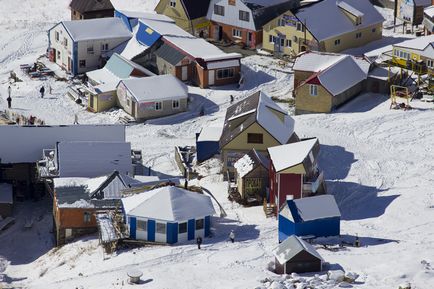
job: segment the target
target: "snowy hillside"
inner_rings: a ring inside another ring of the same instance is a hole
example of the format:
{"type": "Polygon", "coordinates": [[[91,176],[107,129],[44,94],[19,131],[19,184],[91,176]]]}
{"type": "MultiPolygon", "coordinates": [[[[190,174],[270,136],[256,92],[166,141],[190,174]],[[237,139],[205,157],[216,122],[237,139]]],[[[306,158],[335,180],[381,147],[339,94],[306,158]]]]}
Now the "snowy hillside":
{"type": "MultiPolygon", "coordinates": [[[[341,231],[343,240],[351,242],[358,236],[363,246],[338,248],[334,251],[324,249],[322,245],[316,245],[319,253],[329,264],[329,268],[355,272],[360,275],[353,288],[376,289],[397,288],[400,283],[410,282],[413,289],[434,289],[434,118],[433,105],[415,100],[411,111],[390,110],[388,96],[365,94],[344,106],[337,113],[329,114],[295,116],[296,132],[302,137],[318,137],[321,144],[320,165],[324,171],[329,192],[334,194],[342,214],[341,231]]],[[[262,207],[244,208],[227,200],[227,184],[218,173],[218,160],[210,160],[202,169],[209,175],[196,182],[212,191],[229,216],[223,218],[215,217],[213,221],[213,237],[205,239],[201,251],[193,242],[174,246],[151,246],[121,251],[112,256],[104,256],[95,235],[59,248],[53,248],[50,200],[17,204],[17,222],[10,228],[0,234],[0,288],[3,284],[8,288],[200,288],[288,288],[294,278],[272,283],[263,281],[278,276],[266,269],[274,259],[271,251],[277,244],[277,220],[266,219],[262,207]],[[128,285],[126,272],[131,269],[143,271],[146,284],[136,286],[128,285]],[[24,230],[24,224],[30,217],[36,220],[31,230],[24,230]],[[226,238],[231,230],[235,231],[236,241],[233,245],[226,238]]],[[[36,91],[44,82],[29,79],[18,71],[21,63],[33,63],[38,56],[44,53],[47,45],[46,30],[58,21],[69,18],[68,0],[24,0],[18,1],[0,0],[0,110],[5,109],[9,71],[15,70],[24,81],[13,85],[13,111],[27,115],[35,115],[50,124],[72,124],[77,113],[80,123],[117,123],[122,112],[116,110],[98,114],[88,112],[65,95],[66,83],[49,80],[44,85],[51,85],[53,92],[42,100],[36,91]]],[[[194,96],[193,109],[188,112],[127,127],[127,140],[131,142],[133,148],[143,150],[144,164],[165,175],[179,175],[173,155],[174,145],[194,145],[195,133],[205,126],[222,124],[231,93],[237,101],[260,88],[276,98],[288,98],[292,90],[292,75],[289,67],[280,67],[277,61],[265,56],[254,56],[242,60],[245,82],[240,89],[230,86],[215,90],[189,87],[189,92],[194,96]],[[205,112],[205,116],[198,116],[202,106],[205,112]]],[[[114,0],[114,5],[123,9],[152,9],[158,0],[114,0]]],[[[319,276],[296,277],[298,284],[312,282],[318,288],[336,288],[335,283],[326,281],[325,272],[319,276]]],[[[386,14],[390,25],[390,11],[381,9],[386,14]]],[[[386,42],[395,40],[391,35],[386,42]]]]}

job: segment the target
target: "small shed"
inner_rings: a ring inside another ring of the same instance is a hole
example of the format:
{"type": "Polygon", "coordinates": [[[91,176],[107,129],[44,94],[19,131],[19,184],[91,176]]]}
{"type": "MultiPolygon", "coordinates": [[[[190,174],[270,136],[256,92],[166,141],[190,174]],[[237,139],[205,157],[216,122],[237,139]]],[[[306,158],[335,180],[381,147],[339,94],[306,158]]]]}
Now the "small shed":
{"type": "Polygon", "coordinates": [[[200,133],[196,133],[196,145],[197,161],[202,162],[206,160],[219,153],[220,145],[219,147],[219,142],[222,132],[222,127],[203,127],[200,133]]]}
{"type": "Polygon", "coordinates": [[[122,199],[123,207],[126,216],[125,217],[131,239],[172,244],[189,240],[194,240],[198,237],[206,237],[210,236],[211,221],[211,216],[216,214],[210,197],[173,186],[167,186],[138,194],[122,199]]]}
{"type": "Polygon", "coordinates": [[[322,265],[324,261],[323,259],[311,244],[307,243],[299,237],[292,235],[280,244],[272,251],[275,256],[275,272],[278,274],[302,273],[313,272],[317,272],[322,271],[322,265]]]}
{"type": "Polygon", "coordinates": [[[269,169],[270,161],[264,154],[253,149],[237,161],[234,164],[236,175],[237,188],[244,202],[248,204],[253,203],[262,204],[263,199],[267,197],[267,191],[269,183],[269,169]]]}
{"type": "Polygon", "coordinates": [[[279,242],[283,241],[291,235],[304,236],[324,237],[331,236],[336,236],[340,234],[340,221],[341,215],[333,195],[320,195],[322,196],[317,196],[294,200],[288,199],[280,211],[278,220],[279,232],[279,242]]]}
{"type": "Polygon", "coordinates": [[[4,218],[9,217],[12,215],[13,203],[13,188],[11,184],[5,183],[0,183],[0,216],[4,218]]]}

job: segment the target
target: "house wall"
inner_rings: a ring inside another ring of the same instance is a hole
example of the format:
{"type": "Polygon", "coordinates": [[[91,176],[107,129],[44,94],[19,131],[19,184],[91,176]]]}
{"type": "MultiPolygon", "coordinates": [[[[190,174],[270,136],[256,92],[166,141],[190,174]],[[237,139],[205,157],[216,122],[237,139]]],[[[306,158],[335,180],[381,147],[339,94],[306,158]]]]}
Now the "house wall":
{"type": "Polygon", "coordinates": [[[100,18],[113,17],[114,15],[114,9],[110,9],[104,10],[94,11],[86,12],[82,14],[79,12],[75,10],[71,9],[71,20],[91,19],[100,18]]]}
{"type": "Polygon", "coordinates": [[[222,28],[222,40],[230,42],[241,43],[248,47],[253,48],[262,43],[263,36],[262,35],[262,30],[255,31],[255,30],[248,29],[213,21],[209,27],[209,36],[215,40],[219,40],[220,35],[218,31],[222,28]],[[239,30],[242,34],[239,36],[234,36],[234,30],[239,30]],[[248,33],[250,33],[252,38],[248,41],[248,33]]]}
{"type": "Polygon", "coordinates": [[[309,71],[305,71],[295,70],[294,73],[294,88],[297,88],[300,84],[311,76],[315,72],[309,71]]]}
{"type": "Polygon", "coordinates": [[[279,235],[278,233],[279,243],[284,241],[285,240],[290,236],[296,234],[296,230],[294,222],[286,218],[279,214],[278,217],[278,227],[279,235]]]}
{"type": "Polygon", "coordinates": [[[362,81],[352,87],[337,95],[333,97],[332,98],[332,109],[333,109],[341,105],[358,95],[363,89],[366,81],[362,81]]]}
{"type": "Polygon", "coordinates": [[[295,272],[296,273],[319,272],[322,268],[322,261],[316,257],[303,250],[303,251],[300,252],[290,260],[283,265],[286,267],[285,273],[288,274],[295,272]]]}
{"type": "Polygon", "coordinates": [[[97,112],[105,111],[110,109],[116,106],[116,91],[109,91],[107,92],[102,93],[95,95],[89,95],[88,108],[90,111],[97,112]],[[90,99],[91,98],[93,98],[93,104],[90,99]]]}
{"type": "Polygon", "coordinates": [[[72,73],[72,63],[73,62],[69,63],[69,59],[72,61],[74,57],[73,54],[73,40],[67,32],[62,23],[60,23],[53,28],[48,32],[49,38],[49,49],[55,49],[54,62],[67,71],[72,73]],[[59,34],[59,40],[56,40],[56,32],[60,33],[59,34]],[[67,41],[67,46],[64,45],[64,39],[68,40],[67,41]]]}
{"type": "Polygon", "coordinates": [[[289,174],[277,173],[277,180],[278,184],[277,188],[276,196],[278,196],[279,200],[278,208],[286,202],[286,197],[292,195],[294,199],[298,199],[302,197],[302,184],[303,180],[302,179],[303,175],[299,174],[289,174]]]}
{"type": "Polygon", "coordinates": [[[335,217],[333,218],[329,218],[321,219],[310,221],[298,223],[295,224],[295,234],[298,236],[310,235],[314,235],[315,237],[319,237],[336,236],[340,234],[340,217],[335,217]]]}
{"type": "Polygon", "coordinates": [[[268,170],[261,165],[259,165],[252,171],[246,175],[241,179],[239,179],[239,191],[242,198],[246,200],[249,197],[254,197],[258,195],[265,199],[266,195],[266,189],[269,184],[269,175],[268,170]],[[257,187],[251,187],[254,183],[256,186],[256,179],[260,182],[257,187]]]}
{"type": "Polygon", "coordinates": [[[229,5],[229,0],[212,0],[209,7],[208,12],[208,17],[211,21],[223,24],[230,26],[237,27],[254,31],[256,30],[252,16],[252,12],[243,2],[239,0],[235,1],[235,5],[229,5]],[[225,11],[223,16],[214,14],[214,5],[216,4],[224,7],[224,11],[225,11]],[[249,12],[249,21],[245,21],[239,20],[239,11],[241,10],[249,12]]]}
{"type": "Polygon", "coordinates": [[[295,93],[296,114],[300,114],[306,112],[323,113],[331,111],[333,104],[332,100],[333,96],[321,85],[317,85],[318,89],[318,94],[315,96],[310,95],[310,84],[306,83],[296,88],[295,93]]]}

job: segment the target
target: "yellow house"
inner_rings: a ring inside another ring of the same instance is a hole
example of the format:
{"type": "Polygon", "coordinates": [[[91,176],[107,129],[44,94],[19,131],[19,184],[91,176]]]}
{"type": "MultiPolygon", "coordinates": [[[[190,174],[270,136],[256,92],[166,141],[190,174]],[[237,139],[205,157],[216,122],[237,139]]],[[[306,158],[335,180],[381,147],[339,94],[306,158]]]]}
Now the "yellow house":
{"type": "Polygon", "coordinates": [[[374,41],[382,38],[382,24],[384,19],[368,0],[325,0],[318,2],[305,4],[293,11],[287,11],[264,25],[263,34],[263,49],[274,53],[294,56],[301,52],[308,50],[331,52],[339,52],[348,49],[362,46],[374,41]]]}
{"type": "Polygon", "coordinates": [[[208,38],[208,31],[210,23],[206,16],[209,8],[210,0],[203,0],[199,1],[193,0],[160,0],[155,9],[158,14],[163,14],[171,18],[175,21],[177,25],[191,34],[199,37],[208,38]]]}
{"type": "MultiPolygon", "coordinates": [[[[408,60],[412,60],[413,63],[418,64],[417,67],[416,72],[426,73],[427,69],[433,69],[434,53],[434,35],[429,35],[409,40],[393,45],[393,56],[392,61],[396,64],[403,67],[407,67],[408,60]]],[[[416,65],[413,67],[408,67],[412,69],[417,66],[416,65]]]]}
{"type": "Polygon", "coordinates": [[[240,158],[253,149],[261,153],[267,153],[268,148],[274,146],[288,143],[298,141],[298,137],[294,132],[294,120],[281,108],[276,104],[264,93],[260,91],[231,106],[227,110],[222,135],[220,139],[220,146],[223,163],[223,170],[224,174],[232,179],[235,171],[234,164],[240,158]]]}

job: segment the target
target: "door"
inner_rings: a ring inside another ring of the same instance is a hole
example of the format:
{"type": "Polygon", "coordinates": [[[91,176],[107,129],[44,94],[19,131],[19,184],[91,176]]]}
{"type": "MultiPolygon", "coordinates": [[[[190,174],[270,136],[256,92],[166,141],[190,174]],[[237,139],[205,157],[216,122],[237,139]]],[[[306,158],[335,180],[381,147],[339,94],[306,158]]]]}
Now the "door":
{"type": "Polygon", "coordinates": [[[215,83],[215,70],[209,70],[208,81],[208,85],[214,85],[215,83]]]}
{"type": "Polygon", "coordinates": [[[218,25],[216,27],[215,25],[214,32],[214,39],[219,41],[222,40],[223,32],[222,27],[218,25]]]}
{"type": "Polygon", "coordinates": [[[182,81],[186,81],[188,78],[188,66],[182,66],[182,81]]]}
{"type": "Polygon", "coordinates": [[[247,39],[246,44],[247,46],[251,46],[252,44],[253,36],[252,32],[248,32],[247,35],[247,39]]]}
{"type": "Polygon", "coordinates": [[[283,38],[279,38],[279,45],[280,43],[279,48],[279,52],[283,52],[284,51],[285,39],[283,38]]]}
{"type": "Polygon", "coordinates": [[[132,115],[135,119],[136,115],[136,102],[134,101],[132,101],[132,115]]]}

